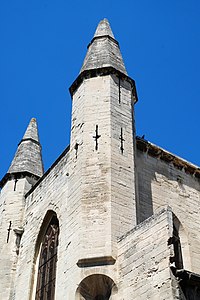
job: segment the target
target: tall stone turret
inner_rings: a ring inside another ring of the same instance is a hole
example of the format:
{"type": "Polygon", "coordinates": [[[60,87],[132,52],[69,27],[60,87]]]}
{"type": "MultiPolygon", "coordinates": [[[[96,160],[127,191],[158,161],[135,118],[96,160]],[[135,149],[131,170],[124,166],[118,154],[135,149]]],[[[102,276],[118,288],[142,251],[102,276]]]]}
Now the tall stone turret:
{"type": "Polygon", "coordinates": [[[87,53],[79,75],[70,88],[71,95],[73,100],[71,139],[70,146],[71,156],[69,184],[69,222],[73,227],[73,234],[77,236],[77,265],[83,270],[92,272],[92,267],[101,265],[101,272],[108,272],[110,265],[115,265],[117,258],[117,238],[132,228],[136,225],[136,202],[135,179],[135,158],[134,139],[135,133],[133,111],[133,107],[137,99],[134,81],[128,76],[124,64],[118,43],[115,39],[108,22],[105,18],[99,23],[94,36],[88,47],[87,53]],[[74,219],[76,224],[75,228],[74,219]]]}
{"type": "Polygon", "coordinates": [[[43,166],[41,154],[41,148],[39,140],[36,119],[32,118],[23,137],[19,144],[15,155],[7,174],[3,178],[0,183],[1,188],[2,188],[0,196],[0,242],[1,246],[0,255],[0,284],[1,284],[0,288],[2,299],[11,299],[12,295],[12,288],[18,256],[20,241],[23,231],[23,218],[25,206],[25,200],[24,196],[27,192],[43,174],[43,166]]]}

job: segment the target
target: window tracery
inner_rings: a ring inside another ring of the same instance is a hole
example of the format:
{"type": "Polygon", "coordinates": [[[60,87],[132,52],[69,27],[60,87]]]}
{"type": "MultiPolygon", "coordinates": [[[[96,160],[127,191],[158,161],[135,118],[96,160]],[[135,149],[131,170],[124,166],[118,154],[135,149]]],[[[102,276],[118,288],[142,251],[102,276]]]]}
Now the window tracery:
{"type": "Polygon", "coordinates": [[[53,216],[48,226],[45,234],[42,241],[39,260],[38,273],[37,278],[36,295],[35,300],[54,300],[55,288],[56,272],[57,254],[58,242],[59,228],[58,219],[54,216],[53,216]]]}

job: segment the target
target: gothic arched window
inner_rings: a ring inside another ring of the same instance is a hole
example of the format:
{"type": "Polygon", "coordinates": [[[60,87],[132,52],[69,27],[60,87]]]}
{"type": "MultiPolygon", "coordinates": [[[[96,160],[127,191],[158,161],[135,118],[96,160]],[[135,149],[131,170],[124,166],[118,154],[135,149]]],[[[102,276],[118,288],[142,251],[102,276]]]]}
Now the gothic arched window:
{"type": "Polygon", "coordinates": [[[53,216],[47,228],[42,240],[39,260],[38,273],[37,278],[36,295],[35,300],[54,300],[55,288],[56,271],[57,255],[58,242],[59,226],[58,219],[54,216],[53,216]]]}

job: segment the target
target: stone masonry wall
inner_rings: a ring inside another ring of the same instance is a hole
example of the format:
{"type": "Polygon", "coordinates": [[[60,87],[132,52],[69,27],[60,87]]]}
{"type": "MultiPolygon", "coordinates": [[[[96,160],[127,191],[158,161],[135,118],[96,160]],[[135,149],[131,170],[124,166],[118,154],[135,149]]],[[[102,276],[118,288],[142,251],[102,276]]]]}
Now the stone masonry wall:
{"type": "Polygon", "coordinates": [[[121,238],[119,242],[119,276],[120,278],[118,299],[128,300],[133,299],[148,299],[159,300],[176,299],[172,287],[171,274],[169,266],[169,258],[173,253],[173,248],[168,245],[168,240],[171,234],[172,228],[172,214],[170,210],[162,210],[162,211],[143,222],[134,229],[121,238]]]}
{"type": "Polygon", "coordinates": [[[4,300],[12,298],[13,293],[13,287],[14,283],[16,266],[18,259],[18,244],[20,237],[22,225],[24,210],[25,203],[24,194],[31,186],[26,178],[16,180],[9,180],[1,191],[0,198],[0,211],[1,209],[0,218],[0,279],[0,288],[1,294],[0,298],[4,300]]]}
{"type": "Polygon", "coordinates": [[[181,232],[179,233],[182,247],[184,268],[193,272],[200,273],[200,265],[199,261],[200,253],[200,241],[199,237],[200,219],[200,183],[198,179],[176,168],[173,164],[167,163],[157,158],[152,157],[138,150],[137,153],[137,168],[139,191],[139,204],[137,213],[139,221],[142,221],[164,206],[169,205],[172,209],[174,213],[181,223],[181,232]]]}
{"type": "Polygon", "coordinates": [[[111,157],[111,188],[112,212],[111,210],[112,218],[112,223],[111,225],[116,236],[120,236],[131,229],[136,225],[136,200],[135,182],[135,143],[134,136],[135,138],[134,117],[134,105],[132,99],[132,92],[130,84],[124,80],[120,80],[116,76],[112,76],[111,81],[111,144],[112,148],[111,157]],[[122,144],[120,138],[122,132],[122,144]],[[119,99],[119,91],[120,93],[120,102],[119,99]],[[123,150],[120,149],[122,145],[123,150]],[[120,92],[119,89],[119,84],[120,86],[120,92]]]}
{"type": "Polygon", "coordinates": [[[68,179],[68,167],[67,163],[68,157],[68,152],[52,169],[51,171],[40,183],[26,199],[26,209],[24,219],[24,233],[22,237],[19,254],[19,260],[17,268],[17,276],[15,284],[15,293],[14,298],[15,300],[28,299],[34,299],[35,286],[37,274],[37,269],[35,272],[35,265],[37,262],[37,257],[39,245],[37,245],[37,241],[44,218],[48,211],[54,211],[57,215],[60,227],[58,254],[57,271],[57,279],[59,279],[56,283],[56,292],[55,299],[64,299],[65,295],[63,294],[66,283],[64,279],[64,274],[66,271],[67,265],[65,264],[66,260],[66,247],[68,238],[67,221],[66,213],[67,207],[68,179]],[[59,290],[59,297],[57,294],[59,290]]]}

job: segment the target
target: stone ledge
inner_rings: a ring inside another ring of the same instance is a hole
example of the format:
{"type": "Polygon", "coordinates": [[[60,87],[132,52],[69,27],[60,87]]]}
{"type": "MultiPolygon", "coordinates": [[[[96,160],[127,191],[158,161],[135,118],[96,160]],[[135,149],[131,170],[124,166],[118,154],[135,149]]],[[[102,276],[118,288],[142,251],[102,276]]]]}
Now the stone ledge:
{"type": "Polygon", "coordinates": [[[41,149],[41,145],[40,142],[37,141],[31,138],[24,138],[19,142],[18,147],[22,142],[27,141],[31,141],[33,143],[38,144],[36,145],[40,146],[41,149]]]}
{"type": "Polygon", "coordinates": [[[170,206],[168,206],[161,209],[161,210],[155,213],[151,216],[146,219],[138,224],[126,233],[123,235],[119,237],[118,238],[118,243],[125,239],[126,237],[130,235],[134,232],[138,230],[143,227],[148,226],[149,226],[150,223],[158,219],[162,214],[171,213],[172,213],[172,210],[170,206]]]}
{"type": "Polygon", "coordinates": [[[114,42],[119,48],[119,44],[118,41],[114,39],[114,38],[109,35],[101,35],[99,36],[94,36],[90,43],[88,44],[87,49],[88,49],[93,42],[95,40],[103,38],[107,38],[114,42]]]}
{"type": "Polygon", "coordinates": [[[69,89],[71,96],[72,97],[74,93],[83,81],[85,79],[87,79],[100,76],[104,76],[114,74],[118,77],[123,80],[127,80],[131,85],[132,89],[132,93],[134,97],[134,102],[135,104],[138,100],[135,83],[135,81],[128,76],[114,68],[115,67],[101,67],[103,68],[98,68],[86,70],[80,73],[76,80],[74,81],[69,89]]]}
{"type": "Polygon", "coordinates": [[[106,265],[111,265],[115,264],[116,260],[117,259],[115,259],[111,256],[104,256],[100,257],[95,257],[91,258],[79,259],[77,263],[78,267],[82,268],[85,267],[90,267],[106,265]]]}

